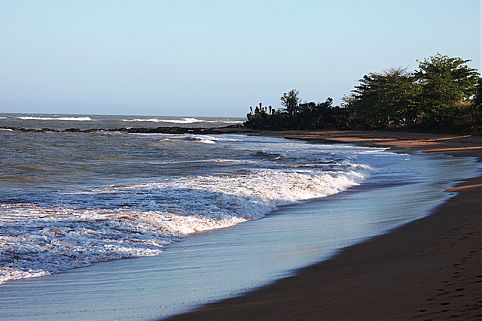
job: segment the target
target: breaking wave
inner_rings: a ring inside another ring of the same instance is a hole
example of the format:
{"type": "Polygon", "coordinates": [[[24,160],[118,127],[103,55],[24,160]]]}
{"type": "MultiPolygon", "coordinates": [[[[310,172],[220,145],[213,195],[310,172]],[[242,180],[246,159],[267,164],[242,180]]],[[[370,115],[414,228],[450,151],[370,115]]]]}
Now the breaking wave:
{"type": "Polygon", "coordinates": [[[178,142],[180,141],[191,142],[207,144],[214,144],[219,141],[224,142],[231,142],[240,141],[237,139],[218,136],[206,135],[185,134],[177,135],[170,135],[168,134],[163,136],[169,136],[165,138],[161,141],[168,142],[178,142]]]}
{"type": "Polygon", "coordinates": [[[30,203],[0,204],[0,227],[2,234],[0,241],[0,283],[10,280],[47,275],[89,265],[96,262],[127,258],[157,255],[168,245],[189,234],[235,225],[248,220],[259,219],[281,206],[334,194],[360,183],[369,173],[369,168],[365,166],[351,165],[345,171],[331,172],[319,170],[273,170],[269,169],[237,171],[231,174],[207,175],[173,178],[147,183],[119,185],[113,185],[98,189],[74,191],[51,197],[55,204],[30,203]]]}
{"type": "Polygon", "coordinates": [[[35,120],[54,121],[58,121],[56,120],[63,121],[92,121],[93,119],[89,117],[46,117],[28,116],[20,116],[15,118],[18,118],[16,119],[29,120],[35,120]]]}
{"type": "Polygon", "coordinates": [[[122,119],[123,122],[146,122],[167,123],[182,124],[205,123],[219,123],[234,124],[241,123],[244,121],[224,120],[206,120],[194,118],[184,117],[186,118],[176,119],[172,119],[150,118],[144,118],[126,119],[122,119]]]}

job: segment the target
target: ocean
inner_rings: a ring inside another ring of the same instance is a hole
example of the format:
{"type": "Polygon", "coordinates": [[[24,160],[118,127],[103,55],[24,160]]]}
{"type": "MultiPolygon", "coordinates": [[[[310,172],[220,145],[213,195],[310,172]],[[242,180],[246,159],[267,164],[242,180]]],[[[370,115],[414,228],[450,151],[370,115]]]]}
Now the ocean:
{"type": "Polygon", "coordinates": [[[242,292],[289,274],[295,269],[332,255],[342,248],[424,216],[435,206],[451,196],[442,190],[455,180],[473,175],[479,166],[472,159],[395,153],[385,148],[362,147],[345,144],[316,144],[276,137],[239,135],[139,134],[112,131],[84,133],[54,132],[26,132],[5,128],[103,128],[177,126],[183,127],[216,127],[239,123],[241,119],[188,117],[0,114],[0,133],[0,307],[0,318],[7,320],[83,320],[146,320],[175,313],[205,302],[242,292]],[[65,308],[57,306],[58,299],[66,302],[65,308]],[[136,292],[137,300],[127,293],[136,292]]]}
{"type": "Polygon", "coordinates": [[[182,127],[203,128],[218,127],[241,124],[245,119],[233,117],[229,118],[223,117],[183,117],[161,116],[143,116],[121,115],[82,115],[60,114],[10,114],[0,113],[0,127],[38,128],[65,129],[69,128],[88,129],[106,129],[139,127],[148,128],[176,126],[182,127]]]}

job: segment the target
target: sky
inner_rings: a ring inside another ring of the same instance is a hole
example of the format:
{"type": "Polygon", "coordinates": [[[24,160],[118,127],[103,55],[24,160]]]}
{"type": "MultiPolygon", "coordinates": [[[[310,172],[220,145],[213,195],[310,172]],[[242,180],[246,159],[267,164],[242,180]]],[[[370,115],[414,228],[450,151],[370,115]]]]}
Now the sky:
{"type": "Polygon", "coordinates": [[[470,66],[481,69],[481,0],[299,0],[293,1],[271,0],[157,0],[57,0],[0,0],[0,112],[94,114],[118,114],[186,116],[244,116],[251,106],[261,101],[266,105],[279,106],[282,93],[297,88],[305,101],[322,101],[332,96],[338,104],[364,74],[396,67],[417,68],[417,60],[439,53],[471,59],[470,66]]]}

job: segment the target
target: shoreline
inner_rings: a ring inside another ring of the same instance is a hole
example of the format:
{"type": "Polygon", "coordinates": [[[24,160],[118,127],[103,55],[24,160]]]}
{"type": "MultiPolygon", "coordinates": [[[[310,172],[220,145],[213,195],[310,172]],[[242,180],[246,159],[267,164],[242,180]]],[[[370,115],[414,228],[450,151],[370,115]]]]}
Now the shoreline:
{"type": "MultiPolygon", "coordinates": [[[[473,319],[482,318],[482,279],[480,249],[480,211],[482,203],[482,176],[466,179],[446,191],[458,193],[425,217],[404,225],[389,232],[342,250],[332,258],[298,270],[293,276],[282,279],[239,296],[204,305],[190,312],[171,317],[163,320],[369,320],[384,320],[473,319]]],[[[389,147],[395,151],[446,154],[456,156],[476,157],[480,164],[482,156],[482,140],[481,136],[426,134],[401,132],[361,131],[291,131],[277,132],[249,131],[250,135],[266,135],[326,143],[348,143],[356,145],[379,147],[389,147]]]]}

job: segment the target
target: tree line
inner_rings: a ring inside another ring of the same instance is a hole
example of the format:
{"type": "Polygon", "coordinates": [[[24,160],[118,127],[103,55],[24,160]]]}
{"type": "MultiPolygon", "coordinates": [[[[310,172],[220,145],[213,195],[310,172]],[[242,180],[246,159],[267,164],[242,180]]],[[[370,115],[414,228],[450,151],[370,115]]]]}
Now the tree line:
{"type": "Polygon", "coordinates": [[[328,98],[323,102],[302,102],[298,90],[292,90],[283,94],[281,98],[281,108],[265,107],[260,103],[256,108],[251,107],[244,125],[249,128],[274,130],[297,129],[392,129],[426,131],[461,132],[482,133],[482,79],[477,69],[467,66],[468,60],[438,54],[418,61],[418,69],[410,72],[403,68],[392,68],[379,73],[374,72],[364,75],[349,95],[344,97],[342,106],[333,106],[333,98],[328,98]]]}

